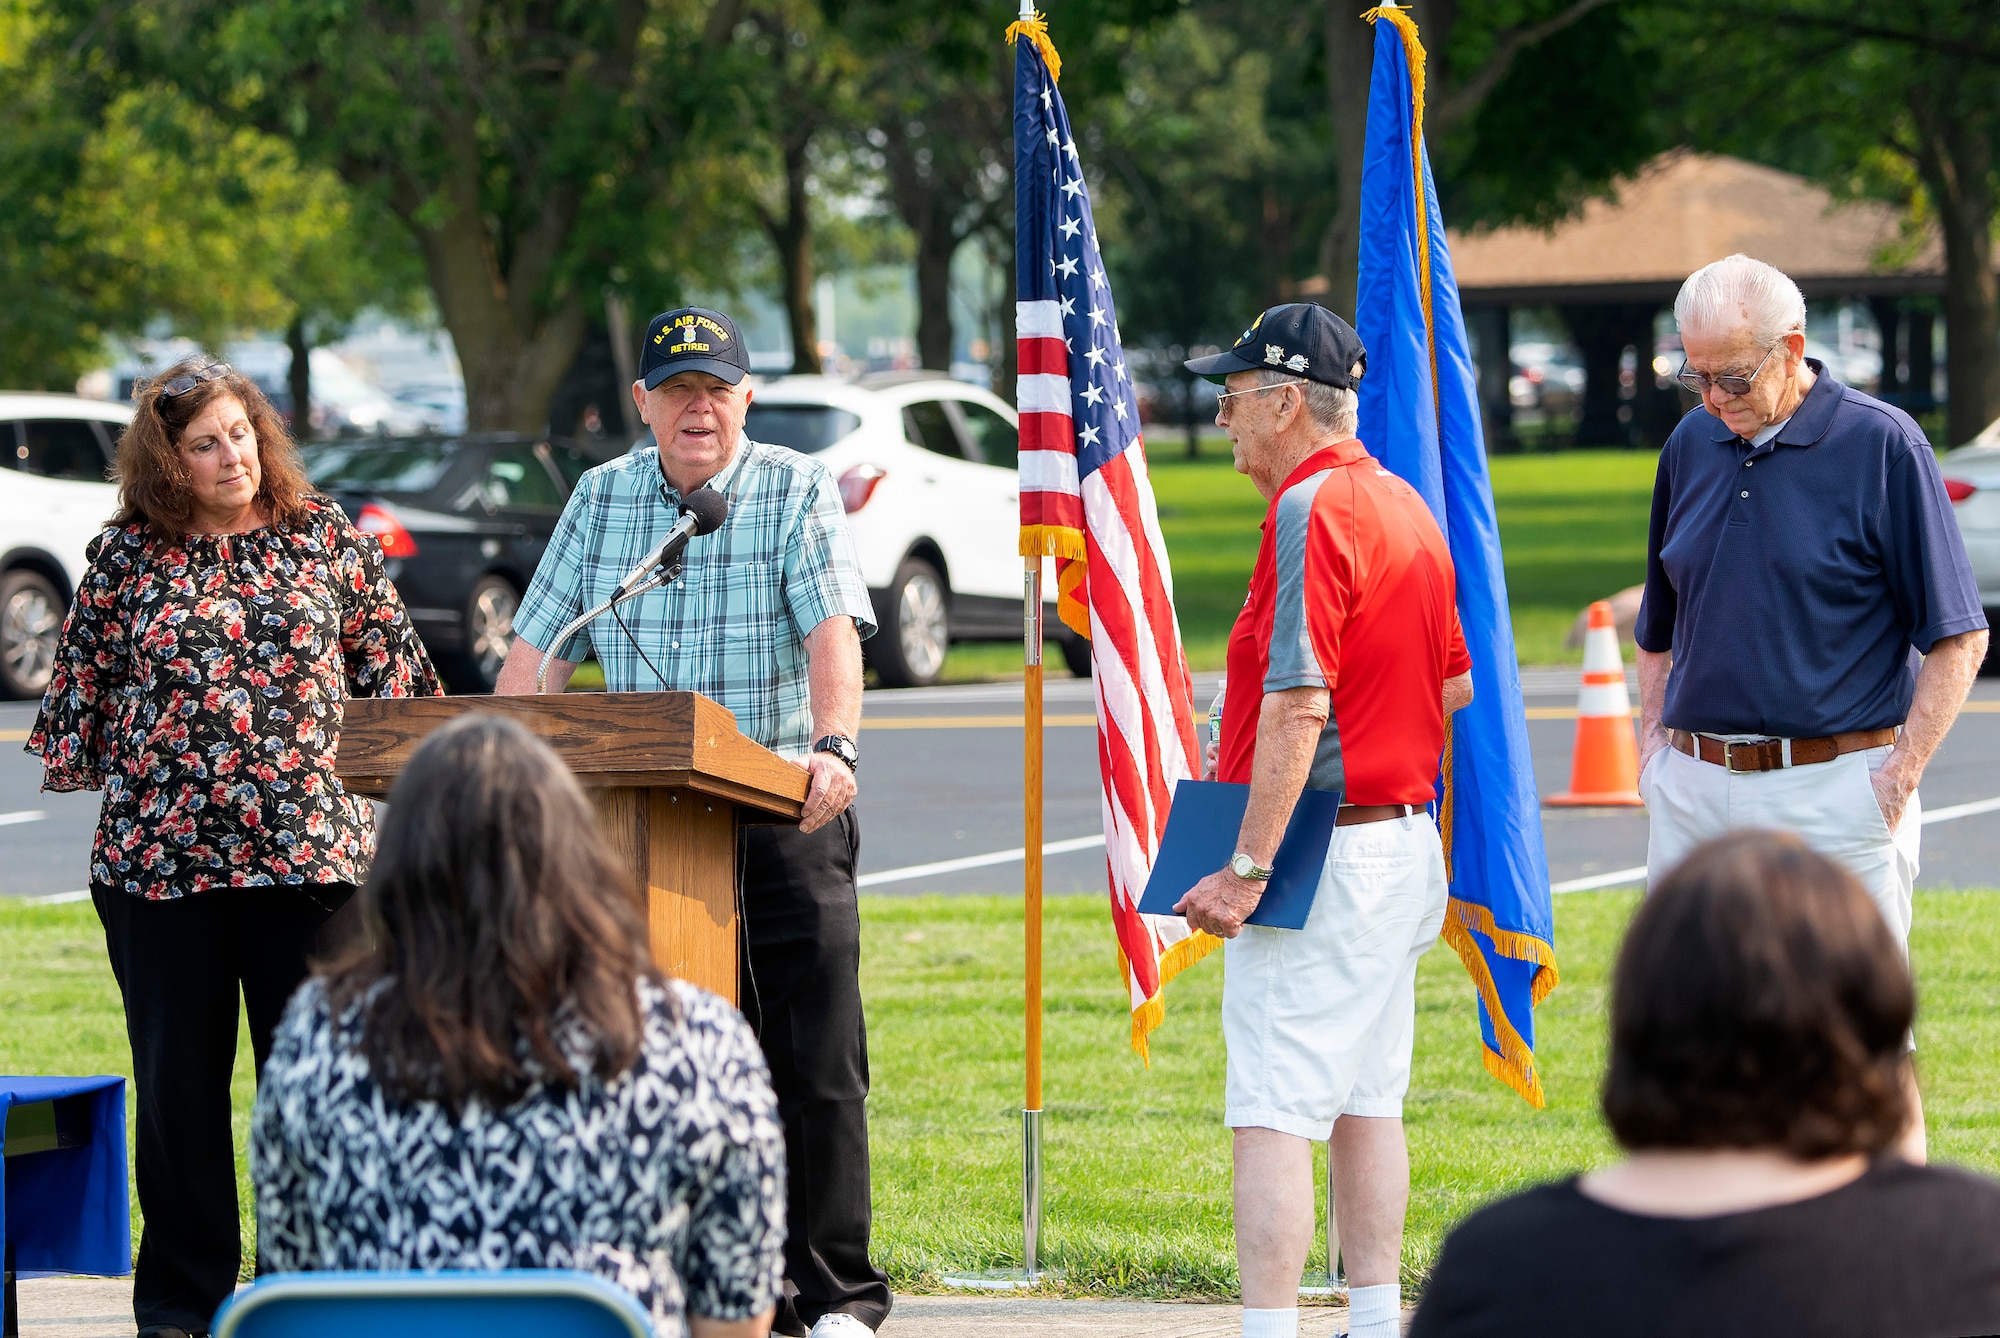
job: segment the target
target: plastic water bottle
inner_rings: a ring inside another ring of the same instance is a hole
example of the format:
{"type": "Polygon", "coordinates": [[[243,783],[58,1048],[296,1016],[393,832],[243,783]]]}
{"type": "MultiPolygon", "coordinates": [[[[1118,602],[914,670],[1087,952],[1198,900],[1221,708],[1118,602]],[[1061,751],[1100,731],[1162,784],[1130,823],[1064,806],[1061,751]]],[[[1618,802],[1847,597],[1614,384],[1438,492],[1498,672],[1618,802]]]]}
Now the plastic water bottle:
{"type": "Polygon", "coordinates": [[[1227,676],[1218,681],[1218,690],[1213,700],[1209,714],[1207,743],[1219,745],[1219,738],[1225,703],[1227,676]]]}

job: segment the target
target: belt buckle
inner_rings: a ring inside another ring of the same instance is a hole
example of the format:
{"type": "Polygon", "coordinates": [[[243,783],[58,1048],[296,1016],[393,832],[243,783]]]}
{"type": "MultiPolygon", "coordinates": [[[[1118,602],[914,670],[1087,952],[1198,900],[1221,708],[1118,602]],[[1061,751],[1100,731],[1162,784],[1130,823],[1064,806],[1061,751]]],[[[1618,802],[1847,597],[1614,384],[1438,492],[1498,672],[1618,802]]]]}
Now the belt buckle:
{"type": "Polygon", "coordinates": [[[1754,768],[1739,768],[1734,764],[1733,750],[1739,743],[1725,740],[1723,744],[1725,769],[1732,774],[1753,774],[1754,768]]]}

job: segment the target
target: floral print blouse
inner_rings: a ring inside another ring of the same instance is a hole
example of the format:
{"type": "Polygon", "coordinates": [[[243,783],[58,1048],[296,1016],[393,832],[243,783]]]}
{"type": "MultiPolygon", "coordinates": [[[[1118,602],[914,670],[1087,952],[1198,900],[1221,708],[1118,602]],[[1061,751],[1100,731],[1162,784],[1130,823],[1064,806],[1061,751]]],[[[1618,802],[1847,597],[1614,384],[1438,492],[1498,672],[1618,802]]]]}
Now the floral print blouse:
{"type": "Polygon", "coordinates": [[[355,530],[337,504],[315,495],[298,521],[239,534],[191,534],[165,541],[140,524],[105,531],[88,548],[89,566],[61,634],[53,675],[27,749],[43,758],[45,790],[105,790],[92,853],[92,885],[151,899],[168,899],[217,887],[362,882],[372,850],[374,814],[368,800],[347,794],[333,772],[343,705],[348,696],[438,695],[435,671],[388,577],[377,541],[355,530]]]}
{"type": "Polygon", "coordinates": [[[773,1306],[781,1289],[786,1219],[784,1134],[766,1064],[748,1024],[726,1001],[682,981],[637,982],[644,1020],[641,1051],[633,1068],[606,1083],[588,1070],[589,1051],[573,1022],[557,1040],[582,1077],[572,1091],[538,1083],[513,1105],[499,1110],[474,1097],[455,1116],[437,1101],[393,1102],[377,1085],[362,1047],[363,1003],[356,1001],[334,1015],[322,980],[313,977],[295,994],[260,1077],[249,1141],[264,1264],[277,1271],[572,1268],[593,1272],[632,1292],[652,1318],[655,1338],[682,1338],[688,1315],[742,1321],[773,1306]]]}

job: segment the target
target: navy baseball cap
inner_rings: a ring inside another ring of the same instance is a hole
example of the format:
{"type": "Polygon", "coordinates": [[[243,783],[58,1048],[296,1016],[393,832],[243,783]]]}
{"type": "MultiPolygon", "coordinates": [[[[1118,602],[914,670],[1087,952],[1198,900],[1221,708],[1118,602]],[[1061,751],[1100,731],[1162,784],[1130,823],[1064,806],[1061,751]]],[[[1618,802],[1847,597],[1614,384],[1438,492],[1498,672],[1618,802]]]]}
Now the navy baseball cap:
{"type": "Polygon", "coordinates": [[[644,387],[649,391],[676,374],[689,371],[707,372],[734,386],[749,374],[748,354],[736,325],[726,314],[710,309],[689,307],[657,315],[650,321],[642,348],[640,375],[644,387]]]}
{"type": "Polygon", "coordinates": [[[1342,389],[1356,388],[1366,366],[1366,351],[1356,331],[1332,311],[1315,303],[1293,303],[1272,307],[1260,315],[1230,349],[1210,356],[1188,360],[1184,366],[1192,372],[1219,383],[1231,373],[1262,369],[1282,372],[1342,389]]]}

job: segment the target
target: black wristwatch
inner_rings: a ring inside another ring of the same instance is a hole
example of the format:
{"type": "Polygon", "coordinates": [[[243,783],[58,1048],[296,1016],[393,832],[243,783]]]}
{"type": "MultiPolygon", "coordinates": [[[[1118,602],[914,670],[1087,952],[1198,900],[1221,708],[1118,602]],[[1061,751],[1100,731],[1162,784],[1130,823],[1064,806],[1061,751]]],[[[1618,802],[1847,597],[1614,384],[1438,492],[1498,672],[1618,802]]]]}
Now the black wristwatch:
{"type": "Polygon", "coordinates": [[[839,734],[831,734],[818,739],[811,748],[814,753],[830,753],[847,766],[851,772],[858,770],[858,748],[854,740],[839,734]]]}

